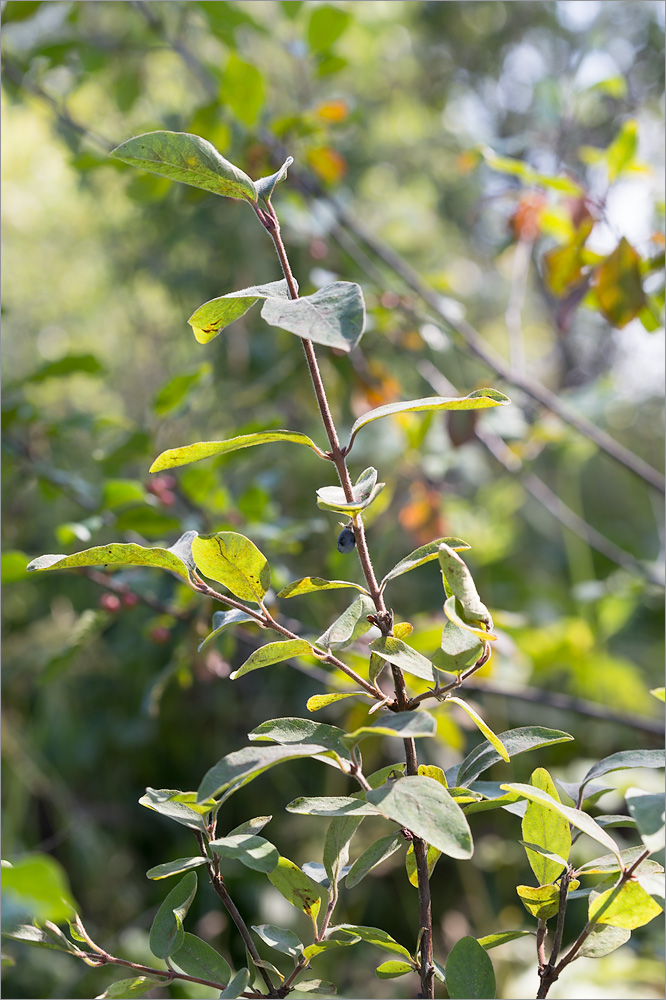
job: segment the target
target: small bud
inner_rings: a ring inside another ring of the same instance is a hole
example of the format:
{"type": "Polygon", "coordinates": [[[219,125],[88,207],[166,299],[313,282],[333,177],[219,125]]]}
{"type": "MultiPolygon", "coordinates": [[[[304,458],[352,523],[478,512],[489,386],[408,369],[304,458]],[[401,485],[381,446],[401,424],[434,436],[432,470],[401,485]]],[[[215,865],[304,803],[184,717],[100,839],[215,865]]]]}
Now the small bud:
{"type": "Polygon", "coordinates": [[[355,548],[356,542],[355,536],[351,527],[347,526],[339,534],[337,542],[337,547],[340,552],[346,554],[350,552],[355,548]]]}

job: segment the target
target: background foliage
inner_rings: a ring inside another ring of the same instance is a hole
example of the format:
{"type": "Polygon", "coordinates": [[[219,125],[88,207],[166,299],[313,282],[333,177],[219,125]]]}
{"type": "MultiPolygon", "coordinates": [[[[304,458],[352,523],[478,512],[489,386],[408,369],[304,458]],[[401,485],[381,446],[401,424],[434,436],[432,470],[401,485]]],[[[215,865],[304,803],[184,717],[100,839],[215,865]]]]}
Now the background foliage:
{"type": "MultiPolygon", "coordinates": [[[[124,594],[82,574],[24,577],[29,556],[116,540],[171,543],[182,530],[239,530],[253,538],[272,561],[275,589],[306,573],[332,578],[349,575],[349,561],[336,550],[337,520],[315,506],[316,464],[299,449],[249,451],[150,480],[146,469],[163,448],[271,427],[294,427],[322,441],[309,381],[294,338],[265,327],[255,310],[206,348],[196,345],[185,322],[197,304],[227,291],[280,277],[262,228],[248,224],[246,208],[111,162],[106,151],[130,135],[161,128],[202,134],[255,178],[271,171],[285,149],[297,162],[275,199],[303,293],[338,277],[361,283],[369,306],[369,331],[351,359],[321,351],[324,376],[341,427],[373,405],[443,392],[442,376],[463,394],[488,383],[508,392],[515,404],[472,419],[412,414],[376,425],[358,440],[353,462],[375,465],[389,485],[369,516],[369,544],[381,574],[417,544],[448,533],[470,541],[469,563],[502,636],[473,696],[496,731],[532,722],[567,729],[577,740],[514,767],[519,782],[539,763],[570,780],[604,753],[660,744],[658,707],[648,690],[662,681],[660,494],[575,429],[487,367],[393,266],[391,247],[434,289],[441,312],[459,326],[463,315],[521,379],[525,372],[650,465],[660,467],[663,445],[659,254],[663,254],[663,7],[654,2],[259,2],[10,2],[3,6],[4,462],[4,857],[47,851],[66,867],[79,908],[106,945],[146,961],[148,928],[164,889],[142,877],[153,863],[185,854],[183,833],[136,805],[146,785],[194,788],[205,770],[267,716],[305,714],[305,700],[321,688],[313,669],[278,667],[230,686],[227,677],[258,640],[250,630],[196,653],[213,610],[163,575],[137,570],[113,577],[124,594]],[[589,196],[544,186],[556,174],[583,185],[589,196]],[[638,256],[607,261],[624,236],[638,256]],[[590,214],[595,225],[581,252],[575,235],[590,214]],[[492,153],[523,164],[508,174],[492,153]],[[374,249],[362,240],[365,230],[384,242],[374,249]]],[[[442,860],[433,878],[437,947],[524,922],[513,888],[516,865],[526,868],[515,816],[495,813],[475,824],[475,865],[442,860]]],[[[271,839],[298,861],[319,860],[321,821],[283,814],[284,804],[299,794],[341,794],[333,776],[304,763],[277,770],[230,801],[229,828],[251,815],[254,788],[275,818],[271,839]]],[[[580,961],[575,986],[599,996],[658,997],[662,979],[653,924],[604,961],[580,961]]],[[[101,991],[106,972],[89,972],[59,955],[12,949],[5,989],[15,997],[89,996],[101,991]]],[[[385,926],[399,940],[415,922],[416,893],[389,861],[389,873],[348,894],[348,920],[385,926]]],[[[415,624],[414,646],[429,654],[438,646],[442,599],[436,568],[395,581],[395,611],[415,624]]],[[[493,954],[503,997],[533,994],[533,945],[523,939],[493,954]]],[[[463,715],[441,713],[434,762],[446,767],[478,740],[463,715]]],[[[294,918],[243,869],[232,888],[240,907],[276,924],[294,918]]],[[[346,606],[336,592],[292,601],[294,618],[318,631],[346,606]]],[[[346,996],[400,994],[401,983],[368,983],[362,951],[345,957],[346,996]]],[[[226,948],[229,930],[211,892],[197,898],[197,933],[226,948]]],[[[349,727],[361,722],[365,710],[342,702],[326,718],[349,727]]],[[[565,978],[550,995],[570,996],[565,978]]]]}

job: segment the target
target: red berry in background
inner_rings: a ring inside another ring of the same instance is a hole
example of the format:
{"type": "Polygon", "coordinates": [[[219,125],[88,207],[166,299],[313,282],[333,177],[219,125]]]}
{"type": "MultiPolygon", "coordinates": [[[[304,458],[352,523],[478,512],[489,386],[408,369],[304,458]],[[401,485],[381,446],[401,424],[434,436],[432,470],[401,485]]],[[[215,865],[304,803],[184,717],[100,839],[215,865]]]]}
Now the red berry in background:
{"type": "Polygon", "coordinates": [[[99,607],[111,613],[117,613],[121,608],[121,601],[115,594],[105,593],[99,598],[99,607]]]}
{"type": "Polygon", "coordinates": [[[176,501],[176,495],[172,492],[170,490],[164,489],[158,495],[159,502],[164,506],[168,507],[172,506],[176,501]]]}
{"type": "Polygon", "coordinates": [[[137,606],[139,602],[139,598],[138,595],[132,592],[129,592],[124,594],[122,598],[122,602],[125,607],[130,608],[137,606]]]}
{"type": "Polygon", "coordinates": [[[164,626],[156,626],[150,630],[149,637],[154,644],[162,645],[168,643],[171,638],[171,630],[164,626]]]}
{"type": "Polygon", "coordinates": [[[177,484],[175,477],[171,475],[159,475],[150,480],[147,486],[148,491],[161,498],[165,492],[173,490],[177,484]]]}

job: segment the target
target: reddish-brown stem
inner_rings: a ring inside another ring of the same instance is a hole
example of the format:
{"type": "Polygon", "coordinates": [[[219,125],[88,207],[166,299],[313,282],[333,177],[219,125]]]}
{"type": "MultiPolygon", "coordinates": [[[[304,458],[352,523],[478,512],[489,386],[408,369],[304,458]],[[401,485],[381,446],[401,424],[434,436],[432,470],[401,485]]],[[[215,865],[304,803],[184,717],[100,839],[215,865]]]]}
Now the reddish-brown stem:
{"type": "MultiPolygon", "coordinates": [[[[172,969],[157,969],[122,959],[104,952],[82,952],[85,958],[99,966],[106,965],[117,965],[129,968],[136,972],[144,975],[160,977],[164,981],[161,985],[166,985],[170,982],[177,979],[210,987],[217,990],[227,988],[225,984],[184,974],[172,969]]],[[[242,993],[242,997],[257,997],[255,992],[242,993]]]]}

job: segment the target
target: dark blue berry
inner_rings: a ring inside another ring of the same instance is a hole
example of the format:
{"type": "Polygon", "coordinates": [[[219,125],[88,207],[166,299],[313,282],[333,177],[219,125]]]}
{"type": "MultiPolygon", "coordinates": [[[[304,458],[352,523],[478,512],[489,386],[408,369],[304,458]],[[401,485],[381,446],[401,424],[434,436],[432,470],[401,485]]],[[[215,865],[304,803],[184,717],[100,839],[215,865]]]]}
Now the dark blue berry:
{"type": "Polygon", "coordinates": [[[337,542],[338,550],[342,553],[348,553],[352,551],[356,544],[355,536],[353,530],[349,527],[345,527],[339,535],[337,542]]]}

